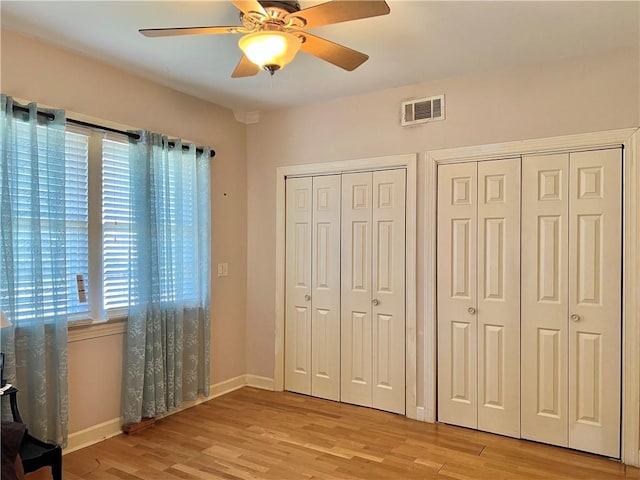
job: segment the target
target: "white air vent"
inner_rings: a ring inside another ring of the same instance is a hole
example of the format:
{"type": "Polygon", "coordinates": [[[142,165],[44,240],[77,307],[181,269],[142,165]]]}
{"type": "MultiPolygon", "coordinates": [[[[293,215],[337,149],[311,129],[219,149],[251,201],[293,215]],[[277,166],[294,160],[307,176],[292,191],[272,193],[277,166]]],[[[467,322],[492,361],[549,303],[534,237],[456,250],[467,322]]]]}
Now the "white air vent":
{"type": "Polygon", "coordinates": [[[401,118],[401,126],[407,126],[414,125],[432,121],[444,119],[444,95],[409,100],[402,103],[401,118]]]}

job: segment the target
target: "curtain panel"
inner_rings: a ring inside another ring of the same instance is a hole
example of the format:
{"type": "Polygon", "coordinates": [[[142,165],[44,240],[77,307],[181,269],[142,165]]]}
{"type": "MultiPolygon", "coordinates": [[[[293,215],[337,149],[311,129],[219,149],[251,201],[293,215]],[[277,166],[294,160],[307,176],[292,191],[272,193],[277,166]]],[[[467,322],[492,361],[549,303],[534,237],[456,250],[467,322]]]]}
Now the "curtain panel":
{"type": "Polygon", "coordinates": [[[210,304],[210,150],[206,148],[198,155],[194,144],[185,149],[179,140],[170,149],[168,137],[142,130],[139,140],[130,140],[130,202],[129,303],[125,358],[123,416],[127,423],[162,414],[180,405],[183,400],[194,400],[199,393],[209,396],[210,304]]]}
{"type": "Polygon", "coordinates": [[[68,412],[67,389],[67,349],[68,281],[73,272],[67,272],[66,258],[67,242],[67,210],[65,198],[69,193],[67,182],[68,172],[65,163],[65,112],[60,110],[46,111],[55,116],[52,121],[38,115],[36,103],[28,104],[28,112],[14,112],[14,99],[1,94],[0,132],[0,310],[12,324],[0,331],[2,351],[5,355],[5,378],[20,389],[19,401],[21,413],[32,435],[43,440],[66,445],[68,412]]]}

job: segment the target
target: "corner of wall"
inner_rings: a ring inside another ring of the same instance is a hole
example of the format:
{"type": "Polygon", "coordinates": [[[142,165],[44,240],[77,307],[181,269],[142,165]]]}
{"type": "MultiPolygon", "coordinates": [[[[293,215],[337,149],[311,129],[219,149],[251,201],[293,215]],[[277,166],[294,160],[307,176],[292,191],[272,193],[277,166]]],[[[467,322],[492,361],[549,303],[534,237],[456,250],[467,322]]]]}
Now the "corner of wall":
{"type": "Polygon", "coordinates": [[[259,123],[260,119],[260,111],[247,111],[238,109],[234,109],[233,112],[235,118],[238,122],[246,124],[254,124],[259,123]]]}

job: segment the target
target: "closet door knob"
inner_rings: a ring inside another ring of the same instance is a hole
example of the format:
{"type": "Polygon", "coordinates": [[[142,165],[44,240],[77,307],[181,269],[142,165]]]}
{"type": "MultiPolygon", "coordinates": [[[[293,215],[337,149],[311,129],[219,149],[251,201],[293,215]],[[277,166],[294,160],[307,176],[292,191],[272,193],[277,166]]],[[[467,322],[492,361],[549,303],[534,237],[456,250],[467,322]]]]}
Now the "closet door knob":
{"type": "Polygon", "coordinates": [[[470,315],[474,315],[476,313],[476,309],[473,307],[469,307],[468,310],[467,310],[470,315]]]}
{"type": "Polygon", "coordinates": [[[571,315],[570,318],[573,322],[578,322],[580,320],[580,316],[579,315],[574,313],[574,314],[571,315]]]}
{"type": "Polygon", "coordinates": [[[379,300],[377,299],[373,299],[372,302],[373,305],[375,306],[379,305],[379,300]]]}
{"type": "Polygon", "coordinates": [[[311,300],[311,296],[309,294],[305,294],[304,299],[306,300],[304,301],[309,301],[311,300]]]}

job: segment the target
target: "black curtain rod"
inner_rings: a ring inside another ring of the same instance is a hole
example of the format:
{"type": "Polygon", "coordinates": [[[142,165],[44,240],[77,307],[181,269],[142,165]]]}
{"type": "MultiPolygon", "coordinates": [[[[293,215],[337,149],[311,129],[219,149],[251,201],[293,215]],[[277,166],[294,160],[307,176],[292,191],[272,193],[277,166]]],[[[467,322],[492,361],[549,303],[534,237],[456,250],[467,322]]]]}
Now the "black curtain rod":
{"type": "MultiPolygon", "coordinates": [[[[124,131],[105,126],[74,119],[70,118],[66,118],[66,122],[84,127],[93,128],[114,133],[125,135],[130,138],[136,140],[140,138],[139,134],[132,132],[124,131]]],[[[46,112],[38,110],[37,115],[44,117],[50,121],[55,119],[55,115],[50,112],[46,112]]],[[[14,104],[12,109],[29,113],[29,108],[14,104]]],[[[203,153],[203,148],[197,146],[196,151],[199,154],[203,153]]],[[[212,148],[210,151],[210,156],[212,159],[215,155],[215,151],[212,148]]],[[[175,146],[175,142],[168,142],[169,147],[174,148],[175,146]]],[[[187,150],[190,148],[186,145],[182,145],[183,150],[187,150]]]]}

